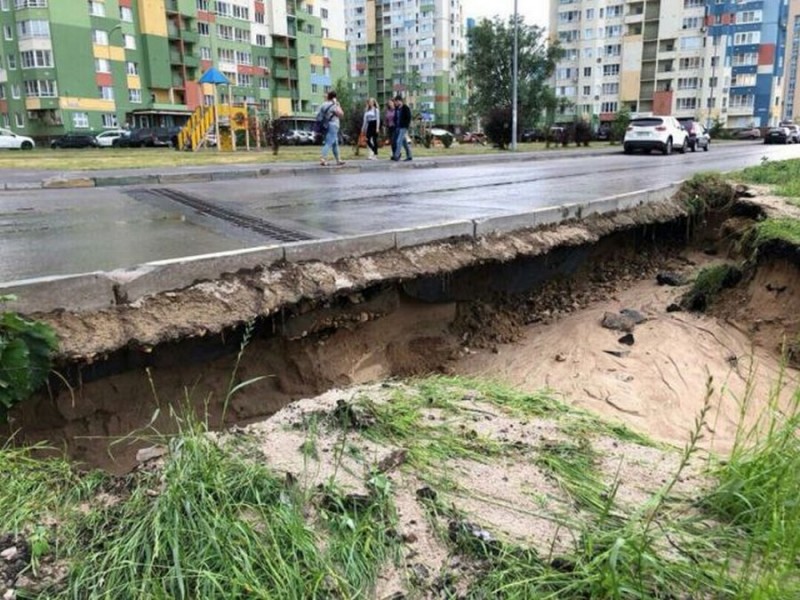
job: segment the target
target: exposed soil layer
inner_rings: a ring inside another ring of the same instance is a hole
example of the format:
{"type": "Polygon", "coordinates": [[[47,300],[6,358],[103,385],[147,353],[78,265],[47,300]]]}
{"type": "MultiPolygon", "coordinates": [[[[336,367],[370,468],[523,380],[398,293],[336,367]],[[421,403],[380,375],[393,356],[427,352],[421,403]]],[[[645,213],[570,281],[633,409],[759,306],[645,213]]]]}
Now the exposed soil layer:
{"type": "Polygon", "coordinates": [[[747,279],[748,298],[720,302],[711,316],[666,312],[683,291],[655,285],[658,270],[676,271],[689,281],[702,265],[713,263],[737,247],[736,240],[755,214],[726,219],[724,213],[708,215],[704,224],[689,218],[678,200],[618,214],[473,242],[456,241],[328,264],[285,265],[146,299],[132,306],[89,314],[41,314],[63,338],[58,377],[52,378],[50,390],[15,410],[11,425],[19,441],[47,440],[79,460],[122,473],[132,466],[143,433],[171,431],[174,411],[191,404],[214,425],[249,422],[274,413],[291,402],[340,387],[394,377],[440,372],[481,374],[532,390],[548,385],[573,402],[616,417],[656,438],[681,444],[703,400],[708,376],[713,375],[718,411],[708,443],[721,450],[729,449],[748,381],[757,375],[761,384],[753,390],[753,405],[763,401],[780,368],[774,334],[796,327],[796,273],[775,263],[747,279]],[[645,318],[628,337],[600,326],[606,313],[616,314],[629,308],[645,318]],[[725,324],[737,308],[736,328],[725,324]],[[685,251],[687,243],[706,252],[685,251]]]}

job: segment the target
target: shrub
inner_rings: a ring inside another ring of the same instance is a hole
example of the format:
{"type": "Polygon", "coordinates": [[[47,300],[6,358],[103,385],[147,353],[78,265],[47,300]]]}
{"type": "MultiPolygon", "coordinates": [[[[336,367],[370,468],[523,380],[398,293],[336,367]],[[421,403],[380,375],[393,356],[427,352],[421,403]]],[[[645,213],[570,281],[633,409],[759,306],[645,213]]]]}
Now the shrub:
{"type": "Polygon", "coordinates": [[[454,140],[454,136],[449,133],[447,133],[441,136],[441,140],[443,145],[446,149],[451,147],[454,140]]]}
{"type": "Polygon", "coordinates": [[[511,142],[511,129],[512,113],[510,105],[503,107],[496,107],[486,116],[484,130],[489,140],[501,149],[506,148],[511,142]]]}

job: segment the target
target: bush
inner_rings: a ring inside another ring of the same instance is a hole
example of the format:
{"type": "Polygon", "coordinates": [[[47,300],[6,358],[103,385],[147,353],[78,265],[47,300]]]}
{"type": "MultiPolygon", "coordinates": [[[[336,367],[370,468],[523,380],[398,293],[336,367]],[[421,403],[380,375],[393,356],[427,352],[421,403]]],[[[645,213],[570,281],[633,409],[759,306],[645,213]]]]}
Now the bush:
{"type": "Polygon", "coordinates": [[[512,112],[510,105],[503,107],[495,107],[485,118],[484,132],[490,141],[501,149],[505,149],[511,142],[512,134],[511,130],[512,112]]]}
{"type": "MultiPolygon", "coordinates": [[[[16,404],[26,399],[46,382],[50,370],[51,354],[57,347],[57,340],[54,331],[47,325],[39,322],[27,320],[13,312],[0,312],[0,419],[4,419],[8,410],[16,404]]],[[[10,296],[0,296],[0,304],[15,299],[10,296]]]]}
{"type": "Polygon", "coordinates": [[[449,133],[447,133],[441,136],[441,140],[443,145],[446,149],[451,147],[454,140],[454,136],[449,133]]]}

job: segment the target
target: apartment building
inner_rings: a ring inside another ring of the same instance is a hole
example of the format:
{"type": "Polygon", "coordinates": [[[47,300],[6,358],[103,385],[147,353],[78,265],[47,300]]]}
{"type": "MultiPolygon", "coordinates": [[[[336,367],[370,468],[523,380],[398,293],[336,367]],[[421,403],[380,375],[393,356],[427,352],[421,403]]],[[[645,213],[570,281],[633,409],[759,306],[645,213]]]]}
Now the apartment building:
{"type": "Polygon", "coordinates": [[[0,126],[41,138],[72,131],[98,131],[119,126],[165,126],[181,124],[198,105],[213,103],[215,88],[197,83],[202,73],[212,65],[222,71],[232,84],[218,89],[221,101],[253,105],[268,115],[312,113],[336,78],[347,74],[343,0],[81,0],[0,0],[0,126]]]}
{"type": "Polygon", "coordinates": [[[798,85],[800,76],[800,0],[789,0],[787,27],[787,40],[786,45],[787,55],[785,61],[785,72],[784,87],[785,91],[784,104],[784,114],[787,120],[794,120],[800,117],[800,89],[798,85]]]}
{"type": "Polygon", "coordinates": [[[381,104],[398,93],[405,94],[414,110],[427,122],[446,127],[456,127],[463,123],[466,97],[464,87],[457,74],[457,60],[465,51],[465,36],[461,0],[345,0],[346,36],[349,49],[349,73],[357,96],[361,98],[375,97],[381,104]]]}
{"type": "Polygon", "coordinates": [[[555,81],[556,94],[563,99],[561,119],[568,120],[576,116],[609,122],[623,106],[637,113],[671,114],[681,117],[692,117],[708,123],[718,120],[727,127],[764,126],[776,123],[783,117],[783,74],[786,39],[787,0],[551,0],[551,33],[564,47],[565,55],[558,65],[555,81]]]}

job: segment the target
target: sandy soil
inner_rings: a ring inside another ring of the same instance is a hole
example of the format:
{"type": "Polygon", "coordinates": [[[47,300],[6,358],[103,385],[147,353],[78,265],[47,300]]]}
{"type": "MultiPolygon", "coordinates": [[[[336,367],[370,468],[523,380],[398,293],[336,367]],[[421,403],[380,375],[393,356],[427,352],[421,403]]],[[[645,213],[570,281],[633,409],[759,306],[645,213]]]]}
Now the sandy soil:
{"type": "Polygon", "coordinates": [[[748,422],[752,422],[767,400],[773,386],[782,381],[784,396],[796,388],[799,373],[789,369],[782,375],[781,362],[773,349],[753,345],[748,334],[716,317],[684,312],[667,313],[665,308],[677,300],[684,289],[658,286],[654,280],[640,281],[607,301],[598,302],[553,324],[528,326],[520,342],[498,346],[497,353],[483,351],[464,357],[455,367],[460,374],[493,378],[525,390],[536,390],[548,387],[562,394],[566,401],[600,414],[618,419],[655,439],[676,444],[683,444],[703,405],[709,377],[713,382],[713,412],[705,443],[710,448],[723,452],[732,448],[743,403],[749,404],[748,422]],[[633,347],[618,343],[622,333],[603,328],[600,324],[606,311],[616,313],[625,308],[636,309],[649,319],[635,328],[633,347]],[[623,356],[610,355],[607,351],[620,352],[623,356]]]}

